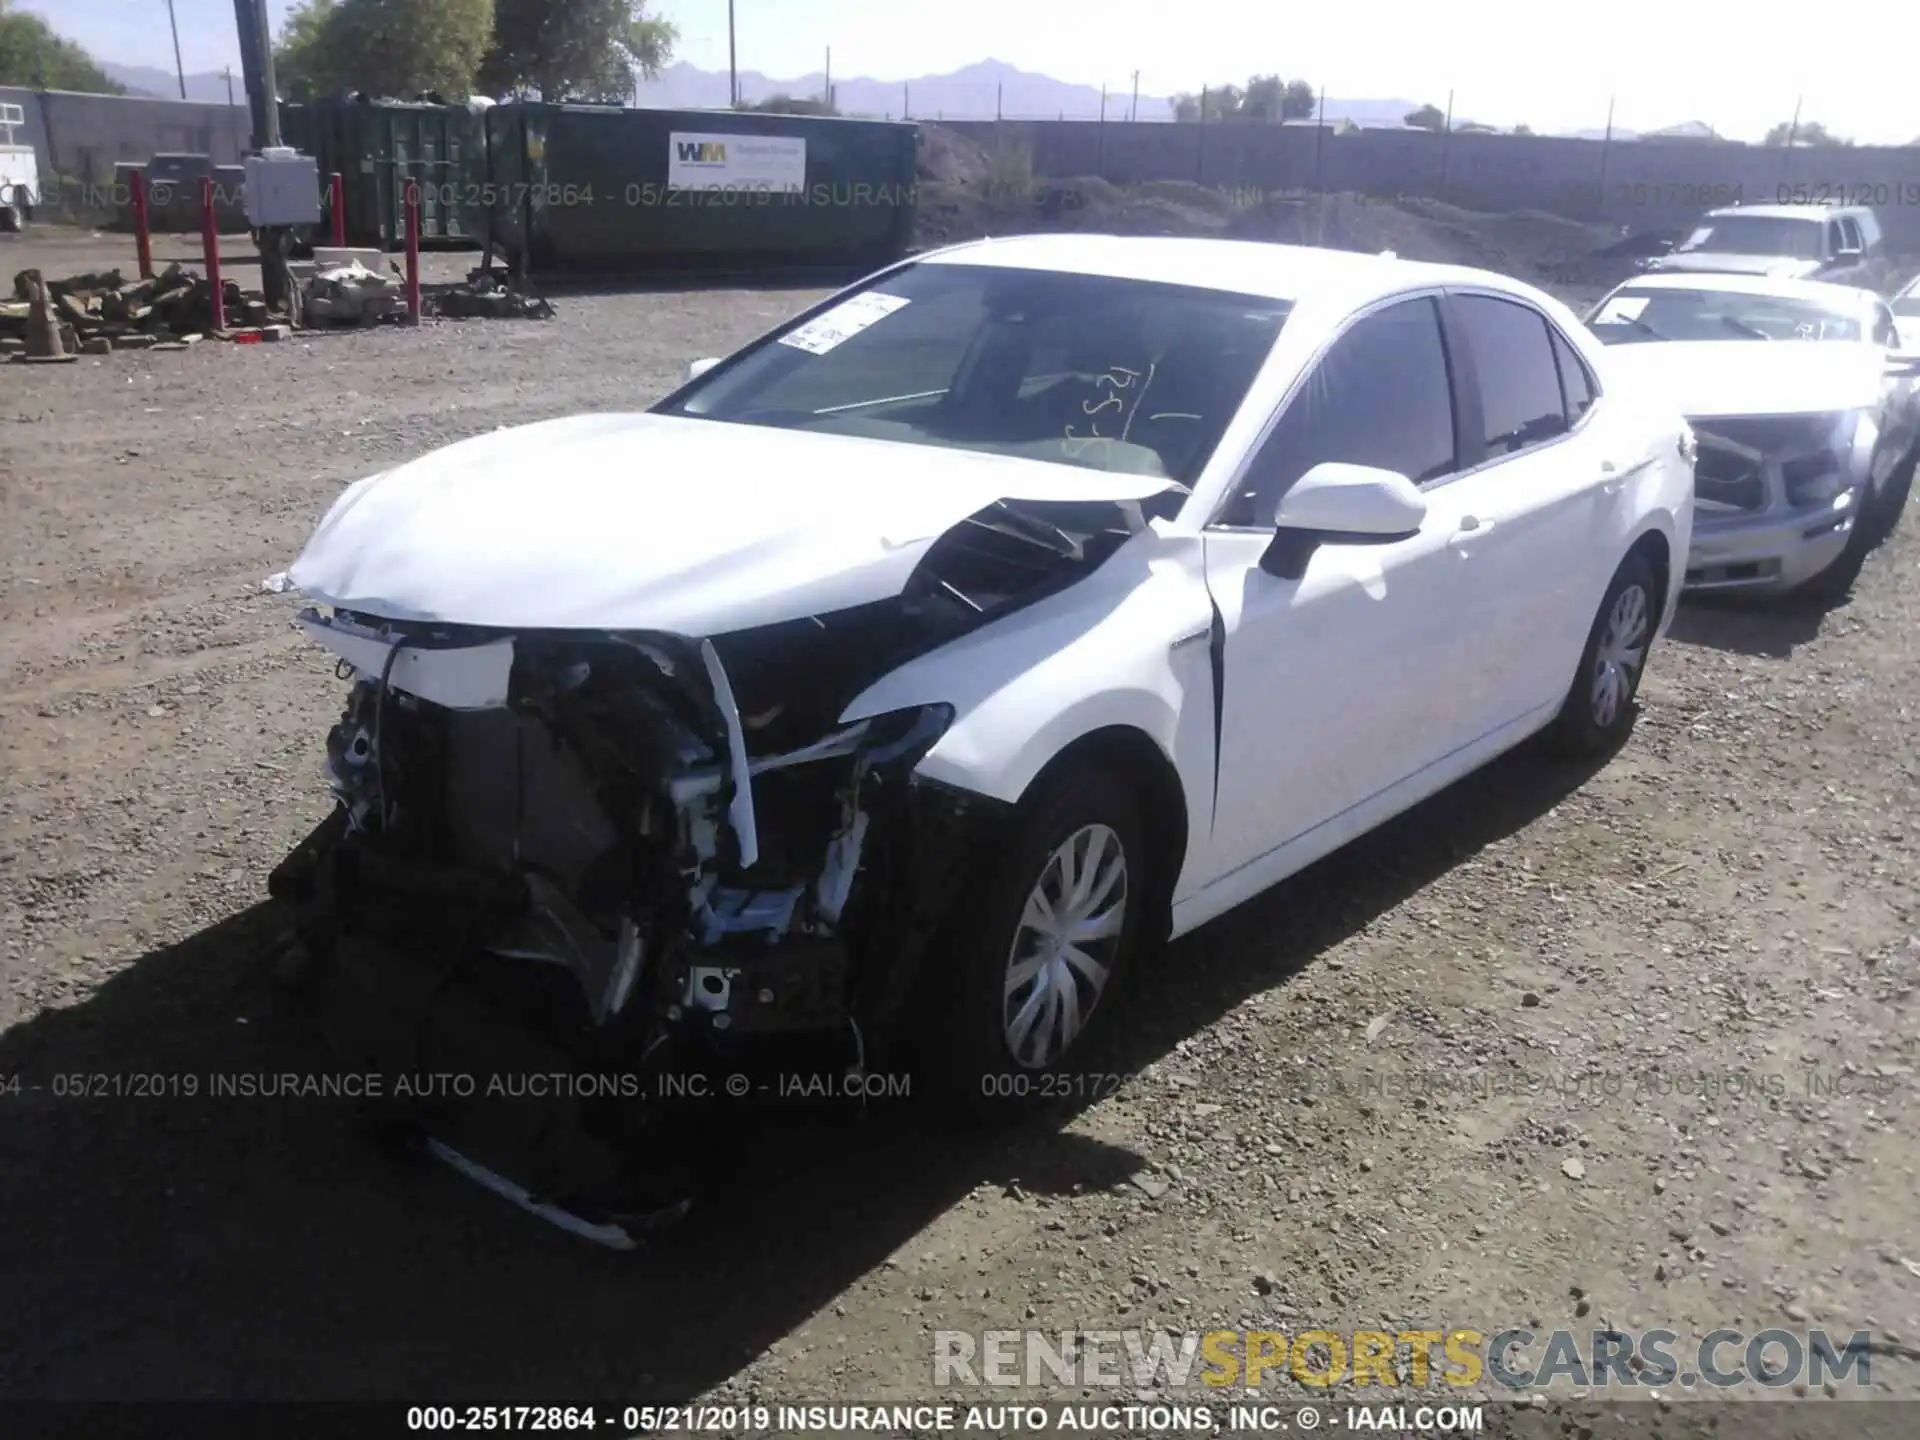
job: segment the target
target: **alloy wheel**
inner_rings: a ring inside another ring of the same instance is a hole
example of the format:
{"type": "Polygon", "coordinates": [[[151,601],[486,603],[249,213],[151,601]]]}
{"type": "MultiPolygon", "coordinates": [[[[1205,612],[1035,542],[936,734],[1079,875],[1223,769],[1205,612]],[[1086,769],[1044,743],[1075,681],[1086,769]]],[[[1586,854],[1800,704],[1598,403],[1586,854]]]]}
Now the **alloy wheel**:
{"type": "Polygon", "coordinates": [[[1120,837],[1110,826],[1095,823],[1078,828],[1048,858],[1028,896],[1008,953],[1003,992],[1003,1031],[1007,1052],[1024,1068],[1043,1069],[1063,1054],[1080,1034],[1108,984],[1123,937],[1128,902],[1128,862],[1120,837]]]}
{"type": "Polygon", "coordinates": [[[1646,590],[1640,584],[1630,584],[1621,591],[1608,613],[1595,654],[1590,697],[1593,724],[1602,729],[1610,728],[1630,701],[1646,656],[1650,621],[1650,609],[1646,590]]]}

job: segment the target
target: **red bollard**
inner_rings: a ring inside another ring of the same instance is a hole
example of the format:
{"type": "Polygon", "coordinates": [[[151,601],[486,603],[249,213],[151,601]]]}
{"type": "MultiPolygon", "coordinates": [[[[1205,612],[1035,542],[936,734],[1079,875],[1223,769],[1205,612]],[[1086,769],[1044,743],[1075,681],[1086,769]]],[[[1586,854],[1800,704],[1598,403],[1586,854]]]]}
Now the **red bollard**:
{"type": "Polygon", "coordinates": [[[211,295],[212,329],[217,332],[226,330],[224,287],[220,266],[219,234],[215,205],[214,183],[211,176],[202,178],[201,193],[203,253],[211,295]]]}
{"type": "Polygon", "coordinates": [[[422,304],[419,261],[421,232],[420,195],[418,183],[409,181],[405,190],[406,233],[406,300],[409,325],[418,325],[422,317],[422,304]]]}
{"type": "Polygon", "coordinates": [[[153,277],[149,201],[144,171],[135,169],[131,177],[131,199],[140,279],[153,277]]]}
{"type": "Polygon", "coordinates": [[[346,233],[344,209],[344,187],[343,174],[334,171],[330,176],[329,187],[329,204],[331,219],[331,237],[334,248],[343,248],[346,244],[346,233]]]}

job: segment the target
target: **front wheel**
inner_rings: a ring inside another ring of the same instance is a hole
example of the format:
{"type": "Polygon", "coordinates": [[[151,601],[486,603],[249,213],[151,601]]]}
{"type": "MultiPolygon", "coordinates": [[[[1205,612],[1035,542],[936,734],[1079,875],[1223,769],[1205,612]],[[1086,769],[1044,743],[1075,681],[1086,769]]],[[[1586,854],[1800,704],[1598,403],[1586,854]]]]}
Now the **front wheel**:
{"type": "Polygon", "coordinates": [[[1917,447],[1889,478],[1884,488],[1874,499],[1863,519],[1868,527],[1871,544],[1876,547],[1891,537],[1897,529],[1910,495],[1917,469],[1920,465],[1920,446],[1917,447]]]}
{"type": "Polygon", "coordinates": [[[1659,577],[1653,562],[1638,550],[1627,557],[1611,581],[1592,626],[1574,680],[1555,725],[1555,738],[1561,751],[1581,758],[1608,754],[1624,742],[1635,718],[1635,700],[1658,622],[1661,600],[1659,577]]]}
{"type": "Polygon", "coordinates": [[[22,206],[16,201],[10,200],[0,204],[0,233],[17,234],[25,230],[26,216],[22,206]]]}
{"type": "Polygon", "coordinates": [[[1145,845],[1138,807],[1126,783],[1103,768],[1083,764],[1051,776],[1017,808],[999,852],[988,860],[969,899],[967,924],[952,958],[946,1008],[929,1014],[928,1023],[949,1028],[931,1047],[942,1055],[941,1090],[962,1110],[978,1115],[1024,1108],[1024,1104],[1071,1092],[1094,1020],[1108,1013],[1142,933],[1149,891],[1145,845]]]}

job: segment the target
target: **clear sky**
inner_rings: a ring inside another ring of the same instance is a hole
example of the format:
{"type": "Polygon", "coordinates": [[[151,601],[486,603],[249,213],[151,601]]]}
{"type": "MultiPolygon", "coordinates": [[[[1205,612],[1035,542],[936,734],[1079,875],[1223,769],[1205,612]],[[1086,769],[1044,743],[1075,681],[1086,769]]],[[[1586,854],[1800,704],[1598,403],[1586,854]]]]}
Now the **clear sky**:
{"type": "MultiPolygon", "coordinates": [[[[1720,0],[1616,0],[1577,7],[1562,0],[1408,0],[1284,5],[1247,0],[734,0],[740,66],[778,77],[818,71],[831,44],[835,75],[895,79],[946,72],[988,57],[1067,80],[1126,89],[1137,68],[1143,93],[1166,94],[1267,71],[1324,85],[1332,95],[1444,103],[1451,88],[1458,114],[1502,126],[1523,122],[1541,131],[1600,127],[1612,94],[1619,126],[1639,130],[1700,118],[1731,137],[1756,139],[1804,98],[1804,115],[1863,143],[1905,143],[1920,136],[1920,0],[1860,0],[1826,9],[1720,0]]],[[[166,0],[16,0],[107,60],[172,67],[166,0]]],[[[187,70],[216,70],[236,61],[232,0],[175,0],[187,70]]],[[[652,9],[681,27],[680,58],[707,69],[725,70],[728,0],[655,0],[652,9]]],[[[268,0],[278,22],[291,0],[268,0]]]]}

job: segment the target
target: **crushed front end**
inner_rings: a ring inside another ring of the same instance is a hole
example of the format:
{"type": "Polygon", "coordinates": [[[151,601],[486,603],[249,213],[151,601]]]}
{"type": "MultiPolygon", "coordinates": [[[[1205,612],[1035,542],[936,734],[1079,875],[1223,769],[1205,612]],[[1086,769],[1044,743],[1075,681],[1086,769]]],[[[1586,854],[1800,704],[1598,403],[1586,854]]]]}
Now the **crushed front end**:
{"type": "Polygon", "coordinates": [[[1695,468],[1695,520],[1685,579],[1687,590],[1791,590],[1834,566],[1846,549],[1867,490],[1874,429],[1856,411],[1835,414],[1689,418],[1699,444],[1695,468]]]}
{"type": "Polygon", "coordinates": [[[459,1168],[589,1237],[624,1247],[637,1220],[683,1204],[679,1179],[659,1169],[657,1139],[676,1082],[735,1070],[741,1055],[772,1041],[804,1041],[841,1076],[874,1063],[910,998],[920,948],[958,887],[972,827],[990,820],[987,802],[915,779],[911,770],[952,719],[939,705],[839,725],[841,706],[900,637],[897,606],[706,641],[665,634],[495,633],[309,609],[301,623],[337,656],[351,691],[327,742],[327,771],[339,808],[272,875],[271,892],[296,909],[306,993],[343,1065],[384,1078],[393,1113],[459,1168]]]}

